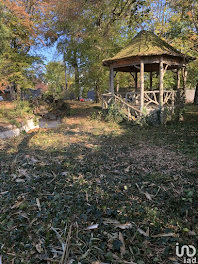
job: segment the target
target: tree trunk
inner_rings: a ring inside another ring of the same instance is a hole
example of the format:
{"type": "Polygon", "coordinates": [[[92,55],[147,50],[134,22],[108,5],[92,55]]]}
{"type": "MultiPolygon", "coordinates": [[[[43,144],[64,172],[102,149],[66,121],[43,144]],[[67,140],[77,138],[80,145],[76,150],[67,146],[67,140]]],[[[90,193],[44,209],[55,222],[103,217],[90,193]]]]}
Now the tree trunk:
{"type": "Polygon", "coordinates": [[[10,96],[9,100],[12,100],[10,101],[15,100],[15,94],[14,87],[11,85],[9,88],[10,96]]]}
{"type": "Polygon", "coordinates": [[[12,100],[16,100],[17,98],[17,87],[15,83],[12,83],[10,86],[10,98],[11,102],[12,100]]]}
{"type": "Polygon", "coordinates": [[[97,104],[100,100],[100,94],[99,89],[100,91],[98,83],[96,80],[95,87],[95,101],[97,104]]]}
{"type": "Polygon", "coordinates": [[[74,59],[74,64],[73,64],[75,76],[75,90],[77,95],[79,96],[80,90],[79,71],[78,63],[76,54],[75,52],[74,59]]]}
{"type": "Polygon", "coordinates": [[[194,104],[198,105],[198,83],[197,83],[195,91],[194,104]]]}
{"type": "Polygon", "coordinates": [[[16,90],[17,100],[20,101],[21,99],[21,89],[17,84],[16,86],[16,90]]]}
{"type": "Polygon", "coordinates": [[[66,55],[64,52],[64,63],[65,77],[65,89],[67,92],[68,88],[67,75],[67,70],[66,59],[66,55]]]}

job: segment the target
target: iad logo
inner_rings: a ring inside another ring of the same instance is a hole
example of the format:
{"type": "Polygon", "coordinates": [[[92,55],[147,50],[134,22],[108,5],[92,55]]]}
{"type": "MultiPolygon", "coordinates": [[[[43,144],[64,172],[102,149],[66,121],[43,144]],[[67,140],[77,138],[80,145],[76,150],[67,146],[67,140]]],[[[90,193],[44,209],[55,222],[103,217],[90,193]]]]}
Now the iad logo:
{"type": "Polygon", "coordinates": [[[176,243],[176,255],[179,257],[184,257],[183,260],[184,263],[193,264],[193,263],[197,263],[196,257],[194,257],[196,254],[196,248],[194,246],[190,245],[185,245],[181,247],[181,248],[180,250],[179,243],[176,243]]]}

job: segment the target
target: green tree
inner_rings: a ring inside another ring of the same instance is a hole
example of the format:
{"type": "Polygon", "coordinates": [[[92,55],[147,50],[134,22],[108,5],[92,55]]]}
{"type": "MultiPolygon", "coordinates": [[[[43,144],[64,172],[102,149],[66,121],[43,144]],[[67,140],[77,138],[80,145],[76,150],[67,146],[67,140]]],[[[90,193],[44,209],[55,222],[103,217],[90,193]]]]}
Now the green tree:
{"type": "Polygon", "coordinates": [[[108,89],[108,77],[107,70],[102,67],[102,60],[112,55],[128,42],[128,39],[135,34],[136,30],[135,29],[142,20],[143,14],[148,11],[141,8],[145,1],[126,1],[118,0],[87,1],[83,0],[79,1],[67,1],[59,1],[53,10],[54,19],[55,23],[51,26],[50,30],[54,29],[54,32],[58,32],[59,37],[58,41],[59,43],[58,48],[60,52],[64,54],[68,64],[74,69],[75,77],[76,96],[79,92],[80,86],[86,89],[94,88],[98,97],[104,90],[108,89]]]}
{"type": "MultiPolygon", "coordinates": [[[[194,57],[198,57],[198,33],[197,29],[198,21],[198,4],[196,0],[189,0],[185,1],[181,0],[171,0],[167,1],[159,0],[147,0],[147,4],[150,10],[149,14],[144,21],[145,28],[151,30],[177,49],[183,53],[194,57]]],[[[190,89],[191,88],[196,86],[198,73],[197,63],[196,61],[187,65],[188,72],[187,85],[190,89]]],[[[176,84],[176,79],[172,72],[167,71],[165,78],[165,87],[174,87],[176,84]]]]}
{"type": "Polygon", "coordinates": [[[49,62],[46,66],[45,82],[48,83],[49,87],[49,93],[52,94],[57,97],[60,97],[65,87],[65,71],[63,63],[59,62],[49,62]]]}

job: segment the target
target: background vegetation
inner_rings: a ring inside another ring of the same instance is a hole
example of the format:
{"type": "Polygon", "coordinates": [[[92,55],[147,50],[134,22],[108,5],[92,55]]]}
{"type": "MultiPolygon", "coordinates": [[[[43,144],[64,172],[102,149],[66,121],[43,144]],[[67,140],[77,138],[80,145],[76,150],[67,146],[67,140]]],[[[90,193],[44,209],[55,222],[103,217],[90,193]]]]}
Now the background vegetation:
{"type": "MultiPolygon", "coordinates": [[[[1,39],[0,69],[1,85],[2,89],[7,85],[14,85],[15,89],[34,87],[36,80],[44,81],[50,85],[50,90],[56,94],[65,89],[72,90],[77,98],[80,93],[80,89],[84,88],[85,92],[91,89],[95,90],[97,97],[108,88],[108,71],[103,67],[101,63],[103,59],[110,57],[130,42],[136,33],[143,29],[152,31],[182,52],[192,56],[197,56],[198,48],[198,5],[196,0],[178,1],[171,0],[167,1],[161,0],[138,0],[134,1],[122,0],[103,0],[99,1],[83,0],[78,1],[64,0],[44,0],[40,1],[26,0],[5,1],[0,0],[0,41],[1,39]],[[34,45],[45,45],[49,46],[55,43],[58,50],[62,57],[62,62],[51,62],[42,68],[42,74],[40,74],[36,64],[41,66],[41,58],[36,57],[31,55],[31,49],[37,47],[34,45]]],[[[193,88],[196,86],[198,73],[197,60],[188,66],[188,87],[193,88]]],[[[125,86],[133,86],[133,80],[131,76],[126,74],[118,74],[116,77],[116,85],[121,87],[125,86]]],[[[165,87],[167,88],[175,86],[175,78],[170,71],[165,79],[165,87]]],[[[157,83],[156,77],[153,84],[157,83]]]]}

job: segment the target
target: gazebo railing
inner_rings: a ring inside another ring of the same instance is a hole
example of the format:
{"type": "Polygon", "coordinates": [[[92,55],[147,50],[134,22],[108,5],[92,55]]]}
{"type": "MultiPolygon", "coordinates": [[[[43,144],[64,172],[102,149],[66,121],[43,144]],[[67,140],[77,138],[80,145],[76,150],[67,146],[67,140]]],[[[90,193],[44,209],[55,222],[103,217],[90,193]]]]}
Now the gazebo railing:
{"type": "MultiPolygon", "coordinates": [[[[145,91],[144,94],[144,105],[147,107],[152,105],[156,105],[159,106],[159,91],[145,91]]],[[[167,90],[163,91],[163,105],[165,105],[174,106],[176,101],[177,91],[171,90],[167,90]]]]}
{"type": "Polygon", "coordinates": [[[125,100],[128,102],[133,104],[134,105],[138,105],[140,101],[140,92],[127,92],[125,96],[125,100]]]}
{"type": "MultiPolygon", "coordinates": [[[[144,91],[144,105],[145,107],[154,106],[159,106],[159,90],[154,90],[156,91],[144,91]]],[[[169,105],[174,106],[177,98],[177,91],[171,90],[164,90],[163,95],[163,105],[169,105]]],[[[133,105],[139,105],[140,103],[140,92],[127,92],[125,96],[125,100],[133,105]]]]}
{"type": "Polygon", "coordinates": [[[113,99],[113,97],[111,93],[105,93],[107,94],[102,94],[102,108],[104,109],[108,109],[109,105],[112,103],[113,99]]]}
{"type": "Polygon", "coordinates": [[[120,96],[114,94],[108,93],[102,95],[102,105],[103,109],[107,109],[111,104],[115,103],[115,104],[119,105],[120,109],[122,109],[123,112],[128,120],[134,120],[141,116],[142,114],[142,112],[136,107],[128,103],[120,96]]]}
{"type": "MultiPolygon", "coordinates": [[[[102,95],[102,105],[103,109],[107,109],[114,103],[119,106],[119,107],[124,114],[128,120],[135,120],[145,114],[140,110],[140,93],[138,92],[129,92],[126,94],[126,98],[124,98],[120,95],[116,95],[111,93],[107,93],[102,95]]],[[[144,107],[148,110],[148,114],[151,110],[154,110],[160,108],[159,101],[159,91],[145,91],[144,94],[144,107]]],[[[168,107],[173,110],[176,105],[178,105],[181,99],[180,91],[169,90],[165,90],[163,93],[163,105],[168,107]]]]}

